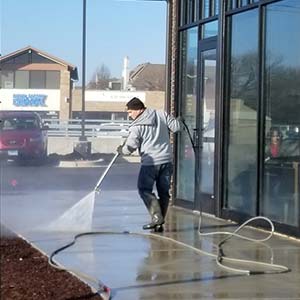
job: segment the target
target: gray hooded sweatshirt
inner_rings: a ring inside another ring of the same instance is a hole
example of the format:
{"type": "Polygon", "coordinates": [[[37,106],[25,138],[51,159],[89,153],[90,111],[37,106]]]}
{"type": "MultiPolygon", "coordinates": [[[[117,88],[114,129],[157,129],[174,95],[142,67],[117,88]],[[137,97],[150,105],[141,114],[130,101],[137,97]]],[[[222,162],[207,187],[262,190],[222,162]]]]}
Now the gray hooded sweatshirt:
{"type": "Polygon", "coordinates": [[[129,135],[124,146],[122,151],[126,155],[130,154],[138,149],[141,159],[142,165],[157,165],[167,163],[172,161],[172,152],[169,135],[169,131],[176,132],[180,130],[180,122],[176,119],[165,112],[152,109],[147,109],[132,122],[129,128],[129,135]]]}

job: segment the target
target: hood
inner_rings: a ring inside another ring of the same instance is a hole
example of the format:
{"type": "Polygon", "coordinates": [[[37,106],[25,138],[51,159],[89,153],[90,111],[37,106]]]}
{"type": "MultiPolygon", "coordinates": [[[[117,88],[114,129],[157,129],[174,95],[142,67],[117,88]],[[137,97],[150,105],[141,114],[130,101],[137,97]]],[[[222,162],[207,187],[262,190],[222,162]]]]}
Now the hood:
{"type": "Polygon", "coordinates": [[[156,120],[156,113],[154,109],[146,109],[140,116],[131,123],[130,127],[142,125],[147,126],[155,126],[157,121],[156,120]]]}

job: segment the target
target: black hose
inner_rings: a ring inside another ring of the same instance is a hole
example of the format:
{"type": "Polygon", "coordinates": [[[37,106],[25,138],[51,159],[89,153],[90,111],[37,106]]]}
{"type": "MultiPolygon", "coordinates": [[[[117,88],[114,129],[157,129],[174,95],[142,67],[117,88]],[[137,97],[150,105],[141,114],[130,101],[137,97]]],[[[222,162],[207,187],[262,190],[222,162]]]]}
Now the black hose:
{"type": "Polygon", "coordinates": [[[189,138],[192,145],[192,147],[195,154],[195,144],[192,137],[189,129],[184,119],[181,119],[181,121],[185,128],[189,138]]]}

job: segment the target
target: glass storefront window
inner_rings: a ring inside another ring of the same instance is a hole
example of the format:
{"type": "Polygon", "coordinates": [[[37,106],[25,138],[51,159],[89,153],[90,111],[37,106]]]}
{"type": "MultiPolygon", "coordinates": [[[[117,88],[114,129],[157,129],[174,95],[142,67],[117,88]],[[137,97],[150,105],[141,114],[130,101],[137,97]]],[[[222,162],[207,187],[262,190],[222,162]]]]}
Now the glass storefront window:
{"type": "Polygon", "coordinates": [[[46,71],[46,89],[59,89],[60,87],[60,72],[58,71],[46,71]]]}
{"type": "MultiPolygon", "coordinates": [[[[179,108],[180,114],[184,119],[191,132],[196,128],[196,108],[197,66],[198,32],[197,26],[185,31],[181,32],[180,41],[180,47],[181,51],[180,56],[181,59],[180,64],[180,76],[181,88],[179,104],[179,108]]],[[[178,163],[177,172],[176,196],[177,198],[189,201],[194,201],[195,173],[195,158],[192,146],[186,131],[183,131],[178,134],[178,154],[177,159],[178,163]]]]}
{"type": "Polygon", "coordinates": [[[196,11],[197,5],[197,1],[195,0],[181,0],[180,3],[180,24],[181,26],[195,22],[197,19],[197,9],[196,11]]]}
{"type": "Polygon", "coordinates": [[[197,1],[195,0],[190,0],[189,10],[190,12],[189,11],[190,17],[190,21],[191,23],[196,21],[197,19],[197,12],[196,8],[197,6],[197,1]]]}
{"type": "Polygon", "coordinates": [[[186,24],[187,22],[187,1],[181,0],[180,3],[180,24],[181,26],[186,24]]]}
{"type": "Polygon", "coordinates": [[[209,22],[202,25],[202,37],[203,39],[215,36],[219,35],[218,34],[218,20],[210,22],[209,22]]]}
{"type": "Polygon", "coordinates": [[[228,136],[227,147],[227,164],[225,188],[227,192],[225,196],[225,208],[250,215],[256,215],[257,175],[257,123],[258,115],[257,113],[258,105],[258,11],[259,10],[255,9],[232,16],[231,25],[230,50],[228,54],[229,58],[228,64],[229,96],[227,100],[227,104],[229,108],[229,126],[227,130],[228,136]]]}
{"type": "Polygon", "coordinates": [[[18,89],[28,89],[29,87],[29,71],[16,71],[15,74],[15,88],[18,89]]]}
{"type": "Polygon", "coordinates": [[[219,8],[220,10],[219,5],[219,1],[217,0],[215,3],[215,14],[216,16],[219,15],[219,8]]]}
{"type": "Polygon", "coordinates": [[[34,63],[46,63],[53,64],[53,61],[42,56],[41,55],[34,52],[32,52],[31,57],[31,62],[34,63]]]}
{"type": "Polygon", "coordinates": [[[14,84],[14,72],[12,71],[1,70],[1,88],[6,89],[12,89],[14,84]]]}
{"type": "Polygon", "coordinates": [[[261,210],[263,214],[273,220],[294,226],[298,226],[299,211],[300,169],[300,41],[299,37],[300,19],[300,0],[285,0],[266,6],[266,42],[265,57],[266,57],[264,69],[265,73],[264,91],[265,113],[265,146],[264,169],[264,195],[261,205],[261,210]],[[280,24],[277,22],[280,17],[280,24]]]}
{"type": "Polygon", "coordinates": [[[45,88],[46,84],[45,83],[45,71],[30,71],[30,88],[34,89],[35,88],[39,89],[40,88],[45,88]]]}
{"type": "Polygon", "coordinates": [[[17,64],[26,64],[30,63],[29,55],[30,54],[27,53],[19,55],[14,58],[14,63],[17,64]]]}
{"type": "Polygon", "coordinates": [[[188,25],[198,21],[199,20],[201,20],[213,17],[218,15],[220,11],[219,2],[219,0],[180,0],[178,5],[179,7],[179,14],[180,12],[179,22],[180,26],[188,25]]]}
{"type": "Polygon", "coordinates": [[[19,89],[29,89],[27,88],[36,89],[60,89],[60,71],[1,71],[1,84],[2,88],[10,89],[14,88],[19,89]]]}
{"type": "Polygon", "coordinates": [[[210,0],[204,0],[203,3],[203,18],[208,18],[210,15],[210,0]]]}
{"type": "Polygon", "coordinates": [[[251,4],[262,1],[263,0],[228,0],[227,5],[227,9],[228,11],[234,9],[244,7],[251,4]]]}
{"type": "Polygon", "coordinates": [[[199,2],[202,3],[202,15],[201,13],[202,19],[203,19],[214,16],[218,15],[219,11],[219,0],[203,0],[199,2]]]}

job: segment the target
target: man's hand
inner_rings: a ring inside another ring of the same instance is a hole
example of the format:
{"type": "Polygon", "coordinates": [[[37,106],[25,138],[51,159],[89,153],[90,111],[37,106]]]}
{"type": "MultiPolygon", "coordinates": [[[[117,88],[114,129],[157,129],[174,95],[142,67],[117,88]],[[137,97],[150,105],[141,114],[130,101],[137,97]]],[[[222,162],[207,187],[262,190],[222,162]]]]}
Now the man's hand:
{"type": "Polygon", "coordinates": [[[119,153],[121,155],[123,155],[123,150],[122,152],[123,146],[121,145],[119,145],[116,150],[118,154],[119,153]]]}
{"type": "Polygon", "coordinates": [[[185,121],[183,117],[182,116],[178,116],[176,119],[180,122],[184,123],[185,121]]]}

